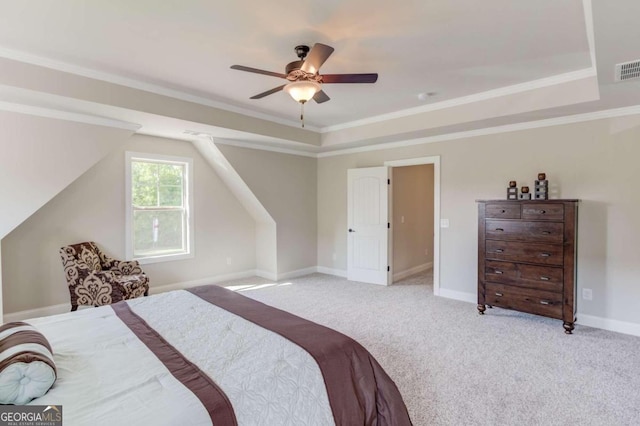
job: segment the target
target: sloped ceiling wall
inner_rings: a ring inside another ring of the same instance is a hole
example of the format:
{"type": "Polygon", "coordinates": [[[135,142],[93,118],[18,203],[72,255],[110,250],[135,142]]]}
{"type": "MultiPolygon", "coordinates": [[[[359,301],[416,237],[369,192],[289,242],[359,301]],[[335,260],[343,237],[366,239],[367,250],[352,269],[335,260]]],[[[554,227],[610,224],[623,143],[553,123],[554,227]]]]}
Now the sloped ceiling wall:
{"type": "Polygon", "coordinates": [[[111,151],[127,142],[133,131],[27,115],[0,110],[0,240],[12,230],[111,151]]]}

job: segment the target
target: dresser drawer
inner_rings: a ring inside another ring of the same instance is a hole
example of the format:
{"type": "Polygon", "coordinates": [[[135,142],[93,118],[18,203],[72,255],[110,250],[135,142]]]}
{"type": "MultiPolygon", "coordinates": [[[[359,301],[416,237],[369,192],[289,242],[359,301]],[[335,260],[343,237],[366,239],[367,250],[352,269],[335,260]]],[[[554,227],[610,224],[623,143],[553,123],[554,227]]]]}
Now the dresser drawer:
{"type": "Polygon", "coordinates": [[[485,299],[487,304],[491,305],[530,313],[560,319],[562,319],[562,313],[563,297],[561,293],[558,293],[521,288],[498,284],[487,283],[485,289],[485,299]]]}
{"type": "Polygon", "coordinates": [[[485,217],[490,218],[520,219],[521,215],[521,211],[519,203],[487,203],[485,209],[485,217]]]}
{"type": "Polygon", "coordinates": [[[563,269],[558,267],[540,266],[521,264],[506,262],[487,260],[485,263],[485,281],[505,284],[513,286],[522,287],[554,292],[562,292],[563,288],[563,269]]]}
{"type": "Polygon", "coordinates": [[[511,261],[512,262],[523,262],[540,264],[545,265],[563,265],[563,245],[521,242],[511,241],[486,240],[486,245],[485,256],[487,259],[511,261]]]}
{"type": "Polygon", "coordinates": [[[538,242],[562,243],[564,238],[563,232],[564,228],[563,223],[557,222],[549,222],[515,221],[493,220],[486,220],[485,232],[487,239],[510,240],[524,240],[538,242]]]}
{"type": "Polygon", "coordinates": [[[555,204],[551,203],[545,204],[538,203],[534,204],[525,204],[522,205],[522,219],[539,220],[551,220],[562,221],[564,218],[564,208],[563,204],[555,204]]]}

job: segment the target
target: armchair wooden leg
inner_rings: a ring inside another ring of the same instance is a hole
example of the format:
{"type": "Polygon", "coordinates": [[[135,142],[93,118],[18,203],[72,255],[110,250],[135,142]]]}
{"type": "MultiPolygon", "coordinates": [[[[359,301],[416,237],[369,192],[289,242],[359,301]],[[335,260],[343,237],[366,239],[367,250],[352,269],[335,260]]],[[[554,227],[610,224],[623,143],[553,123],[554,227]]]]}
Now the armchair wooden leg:
{"type": "Polygon", "coordinates": [[[147,289],[144,294],[145,297],[149,295],[149,290],[147,289]]]}
{"type": "Polygon", "coordinates": [[[78,309],[78,305],[73,305],[72,304],[71,309],[72,312],[77,310],[78,309]]]}

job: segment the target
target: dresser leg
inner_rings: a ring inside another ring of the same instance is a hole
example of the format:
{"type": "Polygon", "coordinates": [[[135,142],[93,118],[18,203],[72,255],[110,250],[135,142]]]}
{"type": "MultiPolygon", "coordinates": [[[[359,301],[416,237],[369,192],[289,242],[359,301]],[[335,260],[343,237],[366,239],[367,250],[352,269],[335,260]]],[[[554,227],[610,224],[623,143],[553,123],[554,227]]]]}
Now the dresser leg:
{"type": "Polygon", "coordinates": [[[572,332],[574,329],[574,323],[572,322],[564,322],[563,325],[566,334],[572,334],[572,332]]]}
{"type": "Polygon", "coordinates": [[[480,315],[483,315],[486,308],[484,304],[478,304],[477,307],[478,310],[480,315]]]}

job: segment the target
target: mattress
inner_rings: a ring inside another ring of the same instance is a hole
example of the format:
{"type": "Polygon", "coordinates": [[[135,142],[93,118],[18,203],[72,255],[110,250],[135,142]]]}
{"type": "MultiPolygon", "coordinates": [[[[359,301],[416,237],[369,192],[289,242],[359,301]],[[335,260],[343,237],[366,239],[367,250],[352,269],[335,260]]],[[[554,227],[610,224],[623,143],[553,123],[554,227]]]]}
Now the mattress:
{"type": "Polygon", "coordinates": [[[30,402],[39,405],[62,405],[65,425],[266,425],[411,425],[404,403],[396,386],[370,354],[354,340],[335,331],[217,286],[205,286],[187,290],[180,290],[50,317],[27,320],[44,334],[52,346],[59,378],[46,395],[30,402]]]}

